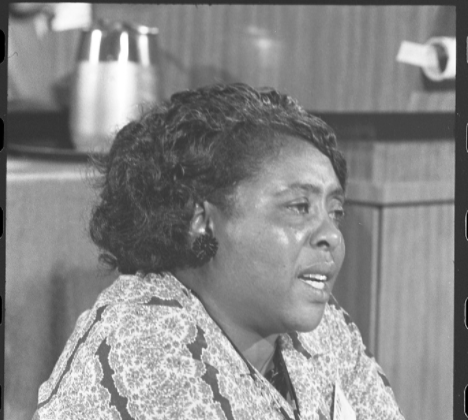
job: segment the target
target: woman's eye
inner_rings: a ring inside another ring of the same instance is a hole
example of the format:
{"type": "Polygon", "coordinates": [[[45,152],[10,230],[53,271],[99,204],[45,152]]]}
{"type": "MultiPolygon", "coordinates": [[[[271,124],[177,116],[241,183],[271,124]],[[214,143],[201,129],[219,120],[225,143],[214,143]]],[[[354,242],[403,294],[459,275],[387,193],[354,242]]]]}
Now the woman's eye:
{"type": "Polygon", "coordinates": [[[294,204],[288,207],[301,214],[307,214],[309,211],[309,207],[310,209],[309,203],[307,203],[303,202],[305,203],[300,203],[294,204]]]}
{"type": "Polygon", "coordinates": [[[337,226],[339,226],[345,216],[345,211],[342,209],[336,209],[331,212],[331,217],[337,226]]]}

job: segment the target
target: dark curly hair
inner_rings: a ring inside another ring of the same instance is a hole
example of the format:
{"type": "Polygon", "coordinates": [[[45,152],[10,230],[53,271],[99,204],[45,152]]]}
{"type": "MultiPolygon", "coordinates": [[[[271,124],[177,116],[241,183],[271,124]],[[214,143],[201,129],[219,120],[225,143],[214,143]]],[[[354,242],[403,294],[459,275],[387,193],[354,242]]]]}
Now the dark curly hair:
{"type": "Polygon", "coordinates": [[[346,162],[337,148],[335,134],[328,125],[299,106],[295,100],[272,89],[256,90],[244,84],[237,83],[229,85],[216,85],[176,93],[167,102],[148,111],[137,120],[129,123],[118,132],[108,153],[95,161],[96,167],[102,176],[98,185],[101,189],[100,201],[93,210],[90,225],[90,236],[102,251],[100,259],[121,273],[160,272],[193,265],[188,242],[188,231],[195,204],[207,200],[231,215],[234,205],[233,196],[238,183],[257,174],[265,160],[275,156],[291,135],[309,142],[329,158],[343,189],[346,183],[346,162]]]}

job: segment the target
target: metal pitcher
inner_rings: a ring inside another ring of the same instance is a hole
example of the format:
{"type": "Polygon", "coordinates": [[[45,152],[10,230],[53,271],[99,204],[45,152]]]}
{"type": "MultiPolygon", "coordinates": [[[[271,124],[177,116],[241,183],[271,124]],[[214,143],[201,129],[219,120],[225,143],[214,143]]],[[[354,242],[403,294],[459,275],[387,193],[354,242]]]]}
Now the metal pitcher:
{"type": "Polygon", "coordinates": [[[77,151],[88,152],[105,152],[109,150],[114,135],[122,126],[139,115],[146,107],[158,102],[161,99],[157,41],[158,29],[126,23],[99,21],[92,27],[82,31],[81,40],[78,52],[77,65],[72,85],[70,111],[70,128],[73,143],[77,151]]]}

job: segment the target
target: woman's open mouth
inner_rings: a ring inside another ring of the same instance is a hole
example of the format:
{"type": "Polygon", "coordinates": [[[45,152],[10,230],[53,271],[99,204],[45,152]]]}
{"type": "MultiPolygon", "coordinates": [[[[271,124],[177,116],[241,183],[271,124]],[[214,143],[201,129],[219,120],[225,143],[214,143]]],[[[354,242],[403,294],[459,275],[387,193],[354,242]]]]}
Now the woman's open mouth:
{"type": "Polygon", "coordinates": [[[298,278],[302,281],[308,285],[314,288],[319,290],[323,290],[325,288],[325,284],[328,279],[327,276],[320,274],[303,274],[298,278]]]}

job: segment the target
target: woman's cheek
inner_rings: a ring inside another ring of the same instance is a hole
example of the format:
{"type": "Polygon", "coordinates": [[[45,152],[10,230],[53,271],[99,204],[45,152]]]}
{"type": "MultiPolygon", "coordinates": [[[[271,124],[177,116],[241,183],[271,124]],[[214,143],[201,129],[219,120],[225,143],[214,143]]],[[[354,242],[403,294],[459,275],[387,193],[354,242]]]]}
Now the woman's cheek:
{"type": "Polygon", "coordinates": [[[286,247],[290,245],[292,241],[291,240],[291,235],[292,237],[296,236],[294,234],[292,235],[281,228],[276,228],[273,232],[275,236],[276,242],[281,245],[286,247]]]}
{"type": "Polygon", "coordinates": [[[341,261],[342,263],[345,257],[346,251],[346,246],[343,236],[341,238],[341,261]]]}

